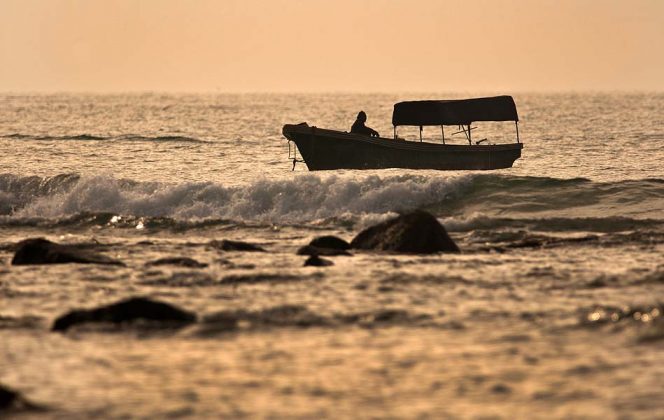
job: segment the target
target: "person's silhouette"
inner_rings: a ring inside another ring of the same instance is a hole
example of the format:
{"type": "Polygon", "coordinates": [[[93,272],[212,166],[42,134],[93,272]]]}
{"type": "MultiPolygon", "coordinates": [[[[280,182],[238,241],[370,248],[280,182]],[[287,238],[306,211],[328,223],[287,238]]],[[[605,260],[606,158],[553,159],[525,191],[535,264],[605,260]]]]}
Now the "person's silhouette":
{"type": "Polygon", "coordinates": [[[366,126],[365,123],[367,119],[366,113],[364,111],[360,111],[357,116],[356,120],[353,124],[351,128],[351,133],[360,134],[371,136],[379,137],[379,133],[371,128],[366,126]]]}

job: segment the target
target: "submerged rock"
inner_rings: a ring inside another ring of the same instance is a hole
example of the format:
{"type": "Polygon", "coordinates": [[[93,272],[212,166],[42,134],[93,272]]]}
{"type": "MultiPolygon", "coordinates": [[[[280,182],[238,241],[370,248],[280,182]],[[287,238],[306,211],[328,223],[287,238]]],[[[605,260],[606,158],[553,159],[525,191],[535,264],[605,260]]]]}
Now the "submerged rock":
{"type": "Polygon", "coordinates": [[[342,255],[347,256],[352,255],[347,251],[350,247],[350,244],[344,240],[337,237],[328,235],[315,238],[307,245],[298,249],[297,254],[299,255],[322,256],[333,256],[342,255]]]}
{"type": "Polygon", "coordinates": [[[304,266],[316,266],[320,267],[325,266],[330,266],[335,264],[331,261],[323,258],[321,258],[317,255],[312,255],[305,261],[304,266]]]}
{"type": "Polygon", "coordinates": [[[63,245],[55,243],[43,238],[32,238],[21,241],[17,244],[15,254],[12,260],[12,265],[62,264],[69,263],[96,264],[119,265],[125,265],[121,262],[113,259],[90,251],[84,250],[72,245],[63,245]]]}
{"type": "Polygon", "coordinates": [[[224,240],[220,241],[210,241],[210,245],[216,248],[226,251],[234,251],[257,252],[266,252],[266,250],[261,247],[257,245],[245,242],[239,241],[224,240]]]}
{"type": "Polygon", "coordinates": [[[0,414],[7,411],[20,410],[40,410],[43,408],[34,404],[26,399],[18,392],[11,389],[0,384],[0,414]]]}
{"type": "Polygon", "coordinates": [[[204,268],[208,266],[208,264],[199,262],[191,258],[185,257],[167,257],[146,263],[146,266],[176,265],[177,266],[192,268],[204,268]]]}
{"type": "Polygon", "coordinates": [[[18,400],[20,396],[17,392],[5,387],[0,384],[0,410],[7,409],[14,405],[18,400]]]}
{"type": "Polygon", "coordinates": [[[57,318],[52,328],[53,331],[65,331],[74,325],[86,323],[123,323],[141,319],[146,320],[181,325],[192,323],[196,321],[196,314],[180,309],[167,303],[156,301],[141,297],[135,297],[112,304],[94,309],[86,310],[75,310],[57,318]]]}
{"type": "Polygon", "coordinates": [[[351,242],[351,248],[358,249],[388,251],[417,254],[446,253],[457,253],[461,251],[447,233],[445,229],[432,214],[422,211],[416,211],[411,213],[401,215],[395,218],[368,228],[359,233],[351,242]]]}
{"type": "Polygon", "coordinates": [[[340,238],[333,236],[321,236],[313,239],[308,245],[319,248],[323,248],[341,250],[346,250],[350,249],[350,244],[346,241],[340,238]]]}
{"type": "Polygon", "coordinates": [[[320,255],[325,256],[351,256],[352,254],[345,250],[330,248],[322,248],[309,245],[301,247],[297,250],[297,255],[305,255],[316,256],[320,255]]]}

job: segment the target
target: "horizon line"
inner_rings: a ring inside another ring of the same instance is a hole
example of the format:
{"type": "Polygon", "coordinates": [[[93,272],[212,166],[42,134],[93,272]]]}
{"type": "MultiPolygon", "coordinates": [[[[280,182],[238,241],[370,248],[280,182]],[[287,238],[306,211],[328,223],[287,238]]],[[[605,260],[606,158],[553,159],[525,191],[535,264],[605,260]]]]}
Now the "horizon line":
{"type": "Polygon", "coordinates": [[[518,89],[510,91],[502,89],[428,90],[410,89],[400,90],[369,90],[365,91],[355,90],[295,90],[291,91],[281,90],[223,90],[219,89],[207,90],[158,90],[154,89],[120,90],[63,90],[0,90],[0,95],[65,95],[69,94],[84,95],[186,95],[241,95],[264,94],[287,95],[330,94],[378,95],[393,94],[435,94],[439,93],[450,94],[466,94],[470,93],[493,94],[501,93],[506,94],[642,94],[646,93],[653,94],[664,93],[664,89],[642,89],[562,89],[558,90],[550,89],[518,89]]]}

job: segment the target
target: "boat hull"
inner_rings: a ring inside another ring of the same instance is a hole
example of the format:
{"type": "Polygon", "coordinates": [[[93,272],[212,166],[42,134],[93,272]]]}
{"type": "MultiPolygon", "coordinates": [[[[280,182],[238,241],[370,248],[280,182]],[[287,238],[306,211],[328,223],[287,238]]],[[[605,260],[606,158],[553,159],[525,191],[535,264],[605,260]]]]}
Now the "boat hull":
{"type": "Polygon", "coordinates": [[[447,145],[424,142],[417,142],[374,137],[316,128],[303,123],[296,125],[284,125],[283,130],[284,137],[294,142],[309,170],[360,169],[373,169],[396,168],[446,170],[487,170],[509,168],[521,155],[522,143],[491,145],[447,145]]]}

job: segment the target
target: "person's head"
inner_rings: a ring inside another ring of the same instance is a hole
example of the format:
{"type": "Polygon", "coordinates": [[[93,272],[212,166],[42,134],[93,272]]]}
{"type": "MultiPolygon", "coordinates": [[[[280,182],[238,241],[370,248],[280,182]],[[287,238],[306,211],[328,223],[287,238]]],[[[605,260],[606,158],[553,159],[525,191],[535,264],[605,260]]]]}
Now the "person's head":
{"type": "Polygon", "coordinates": [[[360,111],[357,116],[357,120],[361,121],[362,122],[366,122],[367,118],[366,113],[364,111],[360,111]]]}

